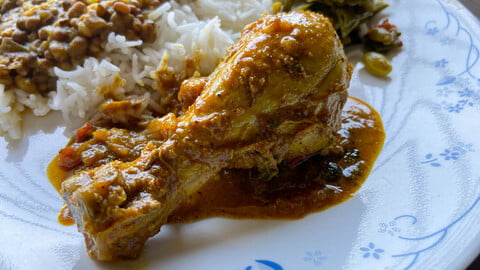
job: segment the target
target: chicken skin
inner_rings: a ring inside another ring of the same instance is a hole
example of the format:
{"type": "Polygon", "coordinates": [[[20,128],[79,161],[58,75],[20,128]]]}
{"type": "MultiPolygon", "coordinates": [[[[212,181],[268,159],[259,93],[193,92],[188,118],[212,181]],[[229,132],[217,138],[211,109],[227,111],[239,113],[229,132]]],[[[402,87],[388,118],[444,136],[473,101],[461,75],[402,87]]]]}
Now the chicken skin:
{"type": "MultiPolygon", "coordinates": [[[[98,260],[111,260],[137,257],[147,239],[156,234],[172,212],[182,201],[226,168],[256,169],[260,181],[267,181],[277,173],[277,165],[285,160],[322,151],[328,151],[340,126],[341,111],[346,100],[351,70],[344,54],[342,45],[328,19],[318,14],[306,12],[294,12],[266,16],[246,27],[238,43],[229,48],[223,61],[203,83],[201,92],[196,85],[194,91],[200,94],[182,116],[176,117],[171,113],[149,124],[158,126],[156,136],[164,142],[159,145],[147,144],[138,158],[130,162],[114,161],[72,176],[63,182],[61,191],[80,232],[84,235],[89,255],[98,260]]],[[[187,87],[184,94],[189,97],[187,87]]]]}

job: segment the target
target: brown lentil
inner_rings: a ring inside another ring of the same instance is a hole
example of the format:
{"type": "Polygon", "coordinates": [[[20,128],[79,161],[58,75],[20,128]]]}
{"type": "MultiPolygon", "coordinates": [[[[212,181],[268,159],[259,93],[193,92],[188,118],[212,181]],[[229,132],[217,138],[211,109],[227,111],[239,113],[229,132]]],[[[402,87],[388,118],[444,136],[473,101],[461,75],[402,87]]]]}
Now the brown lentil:
{"type": "Polygon", "coordinates": [[[26,32],[19,29],[15,29],[12,34],[12,37],[15,42],[22,43],[26,42],[28,39],[28,34],[26,32]]]}
{"type": "Polygon", "coordinates": [[[81,16],[86,10],[86,5],[82,2],[77,2],[67,10],[67,17],[70,18],[76,18],[81,16]]]}
{"type": "Polygon", "coordinates": [[[64,61],[67,59],[68,55],[67,51],[67,47],[65,43],[54,40],[49,43],[49,49],[55,59],[59,61],[64,61]]]}
{"type": "Polygon", "coordinates": [[[68,52],[71,57],[78,57],[84,55],[87,51],[88,47],[88,43],[87,39],[81,36],[77,36],[71,41],[68,47],[68,52]]]}
{"type": "Polygon", "coordinates": [[[6,0],[1,4],[0,11],[2,14],[16,7],[16,0],[6,0]]]}
{"type": "Polygon", "coordinates": [[[55,66],[67,70],[71,70],[86,57],[98,55],[102,50],[107,37],[110,32],[125,35],[128,40],[142,40],[146,42],[152,42],[155,38],[155,30],[154,23],[147,18],[145,13],[159,6],[164,0],[139,1],[127,0],[122,1],[100,0],[93,1],[73,0],[62,1],[28,0],[4,0],[0,5],[0,83],[4,84],[7,90],[14,88],[19,88],[30,93],[37,92],[41,94],[46,94],[54,89],[56,79],[49,75],[48,69],[55,66]]]}
{"type": "Polygon", "coordinates": [[[130,13],[130,7],[124,3],[122,2],[117,2],[114,4],[114,8],[115,12],[116,12],[121,15],[126,15],[130,13]]]}

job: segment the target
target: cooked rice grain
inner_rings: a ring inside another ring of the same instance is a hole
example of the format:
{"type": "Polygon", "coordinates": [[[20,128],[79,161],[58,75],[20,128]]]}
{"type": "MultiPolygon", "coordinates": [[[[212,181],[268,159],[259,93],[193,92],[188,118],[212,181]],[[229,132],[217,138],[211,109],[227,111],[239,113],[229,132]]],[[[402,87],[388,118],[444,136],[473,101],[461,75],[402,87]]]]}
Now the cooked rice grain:
{"type": "MultiPolygon", "coordinates": [[[[240,30],[247,24],[259,18],[262,14],[271,12],[272,0],[191,0],[187,1],[170,1],[164,3],[149,14],[148,18],[154,21],[156,26],[156,40],[152,43],[144,44],[140,41],[127,41],[124,36],[110,34],[104,47],[105,53],[99,59],[87,58],[82,65],[71,71],[65,71],[55,67],[52,71],[58,78],[56,92],[50,92],[47,98],[37,94],[29,94],[20,90],[5,91],[4,86],[0,84],[0,134],[15,139],[21,138],[21,112],[27,107],[37,116],[45,115],[50,110],[58,110],[62,112],[65,119],[91,117],[98,109],[98,105],[105,100],[105,96],[98,92],[99,88],[106,87],[115,83],[115,79],[118,75],[126,81],[123,86],[115,85],[113,94],[118,98],[127,98],[133,96],[150,99],[150,94],[145,92],[146,87],[155,89],[156,83],[152,74],[158,67],[164,55],[168,55],[168,65],[175,71],[180,72],[186,68],[186,59],[194,57],[199,66],[199,71],[205,75],[211,73],[227,49],[240,35],[240,30]]],[[[157,100],[147,101],[155,107],[157,100]]]]}

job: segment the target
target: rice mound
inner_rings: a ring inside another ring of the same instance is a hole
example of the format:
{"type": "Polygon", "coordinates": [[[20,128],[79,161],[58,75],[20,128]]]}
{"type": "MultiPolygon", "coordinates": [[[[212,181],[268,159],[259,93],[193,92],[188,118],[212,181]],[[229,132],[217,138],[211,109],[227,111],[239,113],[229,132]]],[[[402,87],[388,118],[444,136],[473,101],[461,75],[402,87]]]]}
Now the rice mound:
{"type": "Polygon", "coordinates": [[[144,89],[156,89],[156,82],[153,74],[165,60],[173,72],[180,72],[185,69],[187,59],[194,57],[198,63],[200,74],[210,74],[224,55],[227,48],[239,38],[241,29],[247,24],[259,18],[265,13],[271,13],[272,0],[189,0],[171,1],[164,3],[148,14],[148,18],[155,22],[156,32],[156,40],[152,43],[144,43],[140,40],[136,41],[127,41],[125,36],[110,34],[104,47],[104,53],[98,58],[86,58],[82,65],[71,71],[65,71],[54,67],[50,72],[58,78],[55,91],[50,92],[47,97],[36,94],[30,94],[18,89],[6,91],[4,85],[0,84],[0,134],[13,139],[22,139],[22,112],[29,108],[35,116],[44,116],[51,110],[61,111],[65,120],[91,117],[106,98],[103,92],[98,90],[114,85],[113,93],[108,93],[119,98],[140,97],[153,107],[157,102],[150,92],[144,89]],[[119,78],[123,79],[119,86],[119,78]]]}

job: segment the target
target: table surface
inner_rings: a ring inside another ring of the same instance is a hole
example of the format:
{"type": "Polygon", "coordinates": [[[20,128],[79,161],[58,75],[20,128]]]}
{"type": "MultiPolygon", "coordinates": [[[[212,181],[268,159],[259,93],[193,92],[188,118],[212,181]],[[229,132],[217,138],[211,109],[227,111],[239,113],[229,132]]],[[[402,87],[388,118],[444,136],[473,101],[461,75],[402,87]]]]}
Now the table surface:
{"type": "MultiPolygon", "coordinates": [[[[480,0],[459,0],[462,4],[466,6],[477,18],[480,18],[480,0]]],[[[472,263],[467,269],[468,270],[475,270],[480,269],[480,254],[472,263]]]]}
{"type": "Polygon", "coordinates": [[[480,18],[480,0],[460,0],[460,2],[466,6],[470,11],[478,17],[480,18]]]}

